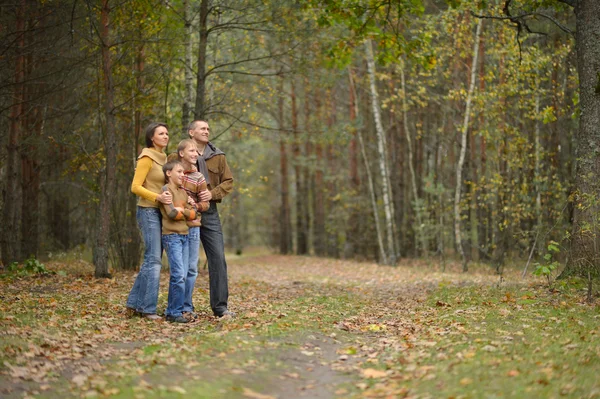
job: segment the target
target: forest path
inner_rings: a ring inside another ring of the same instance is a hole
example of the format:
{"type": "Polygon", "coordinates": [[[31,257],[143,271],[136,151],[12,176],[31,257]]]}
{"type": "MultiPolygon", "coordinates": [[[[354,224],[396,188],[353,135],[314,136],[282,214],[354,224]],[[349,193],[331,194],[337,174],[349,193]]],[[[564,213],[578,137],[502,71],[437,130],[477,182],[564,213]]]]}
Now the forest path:
{"type": "MultiPolygon", "coordinates": [[[[208,310],[207,275],[205,270],[198,279],[195,303],[201,319],[187,326],[126,317],[122,308],[135,275],[120,272],[113,280],[96,280],[91,277],[90,265],[80,261],[48,263],[48,268],[60,272],[54,275],[2,279],[1,313],[3,354],[0,381],[0,396],[10,398],[31,396],[49,398],[108,396],[112,397],[287,398],[333,398],[359,395],[373,379],[381,378],[381,356],[388,352],[399,353],[420,345],[429,345],[425,337],[427,323],[419,321],[429,312],[422,305],[429,291],[444,285],[494,285],[499,278],[489,272],[464,274],[455,271],[439,272],[437,265],[421,261],[407,262],[398,267],[385,267],[370,263],[292,256],[259,255],[243,257],[230,256],[230,308],[239,314],[234,320],[216,321],[208,310]]],[[[166,306],[168,274],[163,272],[159,310],[166,306]]]]}

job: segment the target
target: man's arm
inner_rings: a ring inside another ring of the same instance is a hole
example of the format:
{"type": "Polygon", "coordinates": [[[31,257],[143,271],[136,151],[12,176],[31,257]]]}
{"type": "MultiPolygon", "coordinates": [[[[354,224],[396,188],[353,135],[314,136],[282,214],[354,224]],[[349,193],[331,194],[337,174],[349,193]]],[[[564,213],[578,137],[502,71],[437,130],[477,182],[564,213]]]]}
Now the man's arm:
{"type": "Polygon", "coordinates": [[[232,192],[233,188],[233,176],[227,163],[226,158],[223,154],[222,156],[219,156],[219,170],[222,171],[220,178],[220,184],[210,190],[212,196],[212,200],[221,200],[227,195],[232,192]]]}

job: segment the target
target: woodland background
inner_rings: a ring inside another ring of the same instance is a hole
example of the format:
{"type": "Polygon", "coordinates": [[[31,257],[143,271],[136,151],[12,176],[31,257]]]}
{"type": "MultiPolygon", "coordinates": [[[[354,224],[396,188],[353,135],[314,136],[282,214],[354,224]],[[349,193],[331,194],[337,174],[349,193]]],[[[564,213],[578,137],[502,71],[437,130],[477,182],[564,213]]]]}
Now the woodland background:
{"type": "Polygon", "coordinates": [[[564,261],[575,208],[568,198],[574,190],[580,97],[574,34],[575,16],[571,7],[558,1],[523,1],[450,2],[439,0],[355,1],[229,0],[117,1],[13,1],[0,5],[0,174],[2,182],[2,261],[5,265],[31,257],[47,258],[72,250],[92,250],[97,275],[107,274],[108,268],[137,269],[142,246],[135,218],[136,197],[129,192],[136,158],[143,144],[144,128],[151,121],[167,122],[171,135],[169,153],[186,134],[184,127],[195,118],[206,119],[211,125],[213,142],[226,153],[235,178],[235,190],[220,206],[227,247],[239,253],[249,246],[268,246],[279,252],[343,258],[370,259],[392,265],[401,257],[461,258],[466,268],[469,262],[485,262],[499,270],[512,259],[541,261],[549,244],[557,246],[564,261]],[[545,14],[508,18],[534,11],[545,14]],[[480,18],[476,15],[496,15],[500,20],[480,18]]]}

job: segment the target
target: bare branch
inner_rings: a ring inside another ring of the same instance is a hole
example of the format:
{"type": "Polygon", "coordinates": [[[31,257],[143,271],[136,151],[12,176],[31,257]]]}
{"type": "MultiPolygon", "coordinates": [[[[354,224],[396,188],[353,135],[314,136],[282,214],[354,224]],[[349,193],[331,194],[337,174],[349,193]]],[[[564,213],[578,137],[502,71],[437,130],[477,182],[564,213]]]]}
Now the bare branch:
{"type": "Polygon", "coordinates": [[[572,7],[575,7],[577,5],[577,1],[579,0],[557,0],[560,2],[568,5],[572,7]]]}
{"type": "MultiPolygon", "coordinates": [[[[484,19],[505,20],[509,20],[513,22],[520,19],[525,20],[529,17],[542,17],[547,19],[554,23],[557,27],[566,33],[573,35],[574,34],[573,30],[572,30],[561,23],[553,17],[549,15],[544,13],[538,12],[527,13],[515,16],[506,16],[506,17],[476,14],[473,12],[470,13],[475,17],[484,19]]],[[[544,34],[546,33],[531,31],[528,26],[526,29],[531,33],[544,34]]]]}

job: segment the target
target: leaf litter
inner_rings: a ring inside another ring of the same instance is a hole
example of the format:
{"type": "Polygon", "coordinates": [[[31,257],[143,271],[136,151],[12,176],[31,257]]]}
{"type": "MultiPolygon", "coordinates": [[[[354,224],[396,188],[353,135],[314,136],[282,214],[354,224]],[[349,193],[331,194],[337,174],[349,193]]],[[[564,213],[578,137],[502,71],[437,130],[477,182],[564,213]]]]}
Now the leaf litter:
{"type": "MultiPolygon", "coordinates": [[[[118,273],[112,280],[94,280],[90,265],[78,264],[74,274],[70,264],[49,264],[52,269],[70,271],[50,276],[1,279],[0,318],[3,353],[2,357],[1,396],[83,397],[100,396],[145,397],[212,392],[214,396],[269,398],[302,397],[436,397],[444,391],[446,397],[477,396],[486,389],[485,375],[463,375],[462,369],[471,364],[476,371],[483,366],[504,371],[494,379],[501,387],[503,379],[523,380],[523,392],[533,392],[541,386],[553,388],[563,396],[580,396],[582,387],[558,379],[557,360],[541,346],[534,349],[539,356],[534,370],[515,367],[520,360],[512,345],[532,342],[529,331],[541,331],[547,338],[560,338],[566,321],[561,313],[548,317],[547,308],[570,312],[576,297],[555,297],[533,280],[517,284],[517,273],[503,277],[514,285],[495,292],[499,278],[486,270],[464,275],[452,269],[444,273],[422,261],[412,260],[395,269],[367,263],[303,257],[268,256],[235,259],[230,268],[230,301],[239,318],[220,323],[209,314],[207,273],[199,277],[194,301],[201,314],[198,321],[184,326],[127,317],[123,305],[134,278],[131,273],[118,273]],[[526,312],[528,320],[517,329],[510,322],[526,312]],[[490,313],[503,320],[499,329],[497,320],[489,321],[490,313]],[[540,301],[547,307],[533,306],[540,301]]],[[[588,341],[560,343],[560,353],[572,355],[593,366],[598,360],[599,350],[589,350],[598,340],[597,323],[575,318],[567,324],[579,328],[588,341]]],[[[167,274],[162,275],[159,309],[166,307],[167,274]]],[[[583,392],[600,392],[594,384],[587,384],[583,392]]]]}

